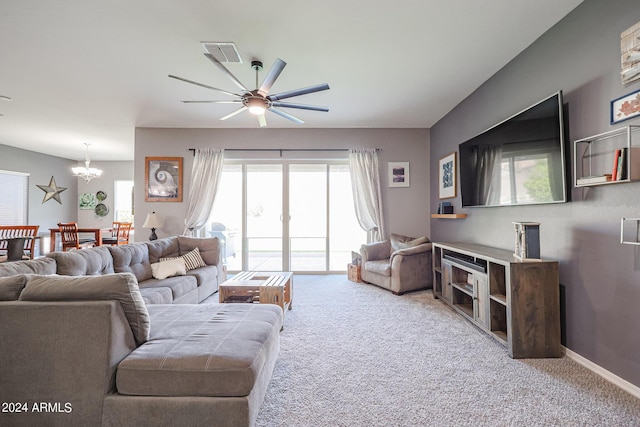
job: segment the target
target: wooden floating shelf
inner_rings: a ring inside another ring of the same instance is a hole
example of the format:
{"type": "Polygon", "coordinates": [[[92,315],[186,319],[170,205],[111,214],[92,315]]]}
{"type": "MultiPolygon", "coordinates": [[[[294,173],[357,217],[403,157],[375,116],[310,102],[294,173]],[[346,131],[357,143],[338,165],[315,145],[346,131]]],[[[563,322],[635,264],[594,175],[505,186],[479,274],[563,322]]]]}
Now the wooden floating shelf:
{"type": "Polygon", "coordinates": [[[431,216],[432,218],[451,219],[459,219],[466,218],[468,214],[461,213],[457,213],[459,214],[432,214],[431,216]]]}

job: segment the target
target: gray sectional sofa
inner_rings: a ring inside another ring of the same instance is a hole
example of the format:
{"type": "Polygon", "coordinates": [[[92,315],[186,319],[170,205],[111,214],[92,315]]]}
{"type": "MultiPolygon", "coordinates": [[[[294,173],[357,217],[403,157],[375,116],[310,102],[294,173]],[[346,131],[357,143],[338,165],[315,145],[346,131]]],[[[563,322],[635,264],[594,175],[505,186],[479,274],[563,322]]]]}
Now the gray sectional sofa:
{"type": "Polygon", "coordinates": [[[46,256],[56,260],[56,274],[76,276],[81,275],[98,275],[114,273],[130,272],[136,276],[145,303],[198,303],[217,291],[220,282],[224,275],[220,252],[220,241],[216,238],[196,238],[177,236],[157,240],[117,246],[101,246],[78,251],[50,253],[46,256]],[[185,275],[181,275],[159,279],[153,278],[151,265],[158,262],[163,258],[172,258],[181,256],[195,249],[196,247],[207,266],[187,271],[185,275]]]}
{"type": "Polygon", "coordinates": [[[217,290],[219,249],[214,249],[218,239],[197,239],[174,237],[158,241],[51,254],[41,259],[0,264],[0,401],[6,407],[0,408],[0,425],[97,426],[250,426],[255,422],[278,356],[283,313],[279,306],[264,304],[196,304],[217,290]],[[185,275],[158,279],[153,277],[150,266],[162,258],[171,258],[191,251],[198,244],[203,260],[210,265],[192,270],[185,275]]]}

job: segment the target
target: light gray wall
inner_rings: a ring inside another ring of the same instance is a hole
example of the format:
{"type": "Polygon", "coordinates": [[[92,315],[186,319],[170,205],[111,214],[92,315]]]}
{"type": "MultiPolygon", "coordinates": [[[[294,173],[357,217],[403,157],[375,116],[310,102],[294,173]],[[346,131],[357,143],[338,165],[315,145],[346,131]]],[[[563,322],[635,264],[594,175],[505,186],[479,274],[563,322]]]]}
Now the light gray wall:
{"type": "MultiPolygon", "coordinates": [[[[619,244],[620,217],[637,217],[640,213],[640,184],[632,183],[572,191],[573,202],[559,205],[461,209],[459,196],[453,201],[457,211],[469,214],[466,220],[432,220],[432,234],[436,241],[467,241],[513,250],[513,221],[541,221],[542,257],[559,260],[563,316],[563,341],[566,347],[637,386],[640,386],[640,339],[637,331],[640,324],[640,250],[636,247],[619,244]]],[[[620,33],[640,20],[640,7],[637,0],[621,0],[613,2],[587,0],[569,15],[467,98],[431,129],[431,205],[438,204],[437,163],[439,158],[457,149],[458,144],[558,90],[562,90],[569,109],[569,145],[574,140],[630,124],[640,124],[637,119],[613,126],[609,124],[609,106],[611,100],[639,89],[640,82],[624,85],[620,82],[620,33]]]]}
{"type": "MultiPolygon", "coordinates": [[[[144,202],[144,191],[135,191],[136,214],[135,226],[139,231],[148,212],[156,211],[162,217],[163,226],[157,233],[159,237],[183,233],[188,198],[188,187],[193,159],[189,148],[215,147],[228,149],[237,148],[279,148],[290,149],[301,148],[324,149],[361,147],[380,148],[380,169],[382,184],[382,195],[388,232],[393,232],[410,235],[430,235],[429,208],[429,131],[425,129],[181,129],[137,128],[135,135],[135,187],[141,189],[144,183],[144,156],[159,156],[184,157],[184,197],[182,203],[168,202],[144,202]],[[387,162],[410,161],[410,188],[388,188],[387,183],[387,162]]],[[[287,158],[318,154],[314,153],[290,153],[283,153],[287,158]]],[[[279,156],[278,152],[261,155],[279,156]]],[[[238,156],[237,152],[227,154],[238,156]]]]}
{"type": "MultiPolygon", "coordinates": [[[[107,205],[109,209],[109,213],[103,217],[97,216],[93,210],[79,210],[79,198],[77,199],[78,217],[78,223],[85,227],[96,228],[107,228],[112,226],[112,222],[115,218],[114,204],[115,200],[115,180],[134,180],[134,161],[91,161],[91,167],[101,169],[103,172],[100,178],[96,178],[88,182],[78,178],[78,196],[83,193],[90,193],[94,194],[99,191],[103,191],[108,195],[103,203],[107,205]]],[[[84,162],[80,162],[79,166],[84,166],[84,162]]],[[[134,240],[132,236],[129,240],[134,240]]]]}
{"type": "Polygon", "coordinates": [[[31,225],[40,225],[39,232],[45,232],[51,227],[57,227],[57,223],[63,221],[77,221],[77,209],[78,179],[72,176],[71,168],[76,166],[76,162],[71,160],[47,155],[0,144],[0,169],[5,170],[29,173],[29,216],[28,220],[31,225]],[[52,199],[42,204],[45,193],[36,185],[49,185],[52,175],[58,187],[67,187],[67,189],[60,193],[61,204],[52,199]]]}
{"type": "MultiPolygon", "coordinates": [[[[113,206],[114,184],[115,180],[134,180],[134,162],[91,162],[91,167],[95,167],[103,170],[103,175],[88,182],[73,176],[71,168],[77,166],[84,166],[84,162],[79,162],[4,145],[0,145],[0,169],[25,173],[29,173],[29,224],[40,226],[39,233],[48,234],[49,228],[57,227],[58,222],[77,221],[81,227],[98,227],[103,228],[110,227],[114,217],[111,213],[105,217],[99,217],[91,210],[79,210],[79,194],[87,192],[94,193],[100,190],[106,191],[109,197],[106,202],[113,213],[113,206]],[[58,187],[68,187],[60,195],[62,205],[51,199],[42,204],[45,193],[36,185],[48,185],[53,175],[58,187]]],[[[48,240],[42,242],[48,251],[48,240]]]]}

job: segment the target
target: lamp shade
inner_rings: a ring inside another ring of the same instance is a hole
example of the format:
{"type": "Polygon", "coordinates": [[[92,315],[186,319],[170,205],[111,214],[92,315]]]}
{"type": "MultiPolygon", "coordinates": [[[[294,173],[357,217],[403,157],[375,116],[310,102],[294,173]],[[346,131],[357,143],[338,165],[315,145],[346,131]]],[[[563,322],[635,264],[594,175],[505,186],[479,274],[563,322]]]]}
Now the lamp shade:
{"type": "Polygon", "coordinates": [[[158,216],[155,212],[151,212],[153,213],[148,214],[145,221],[143,225],[143,228],[147,228],[152,229],[161,227],[160,226],[160,224],[158,216]]]}

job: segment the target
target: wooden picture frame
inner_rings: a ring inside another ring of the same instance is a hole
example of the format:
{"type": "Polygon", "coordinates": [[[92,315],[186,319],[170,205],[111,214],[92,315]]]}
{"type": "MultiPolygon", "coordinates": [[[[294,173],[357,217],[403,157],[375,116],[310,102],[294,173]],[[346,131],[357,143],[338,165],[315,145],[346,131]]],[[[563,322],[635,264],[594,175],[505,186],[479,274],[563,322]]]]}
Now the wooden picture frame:
{"type": "Polygon", "coordinates": [[[438,178],[439,198],[442,199],[453,198],[457,196],[457,168],[456,151],[439,160],[438,178]]]}
{"type": "Polygon", "coordinates": [[[145,202],[182,202],[183,196],[183,157],[145,157],[145,202]]]}
{"type": "Polygon", "coordinates": [[[410,185],[409,162],[388,162],[388,187],[409,187],[410,185]]]}

